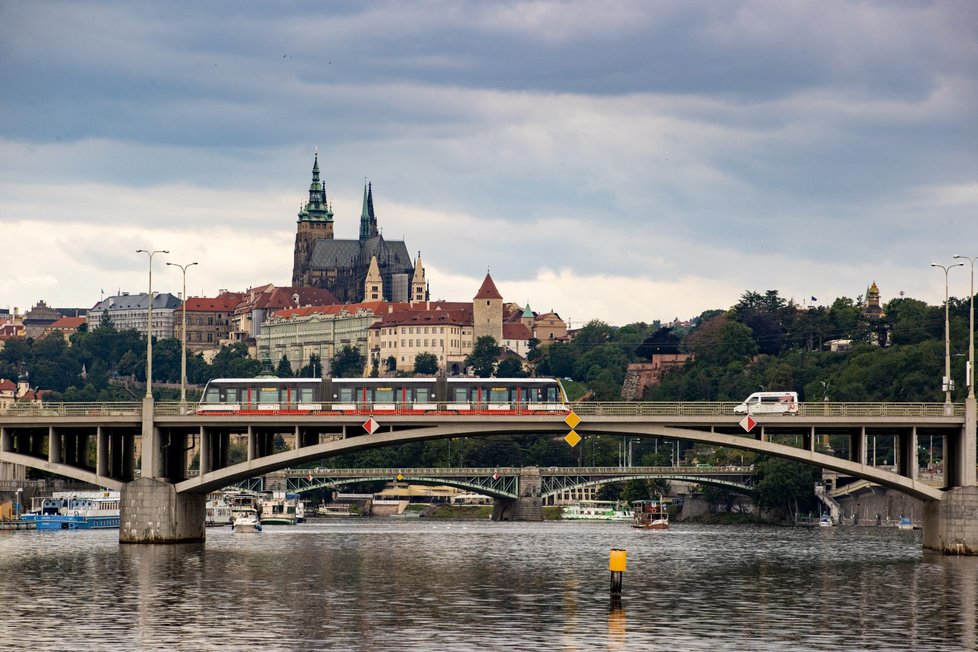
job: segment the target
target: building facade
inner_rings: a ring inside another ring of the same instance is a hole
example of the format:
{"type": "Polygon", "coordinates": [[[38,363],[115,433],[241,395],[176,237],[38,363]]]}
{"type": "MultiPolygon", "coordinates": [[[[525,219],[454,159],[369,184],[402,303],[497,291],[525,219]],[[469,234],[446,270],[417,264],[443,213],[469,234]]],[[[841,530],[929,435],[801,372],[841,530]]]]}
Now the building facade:
{"type": "MultiPolygon", "coordinates": [[[[88,320],[96,328],[106,316],[117,331],[135,330],[146,336],[148,330],[147,326],[149,305],[146,293],[133,294],[123,293],[119,295],[109,297],[97,303],[87,314],[88,320]]],[[[175,312],[183,304],[179,298],[169,293],[161,293],[153,295],[152,304],[152,336],[159,339],[174,337],[175,312]]]]}
{"type": "Polygon", "coordinates": [[[186,309],[187,349],[195,353],[220,348],[221,343],[230,339],[234,311],[244,298],[244,293],[223,291],[216,297],[191,297],[186,300],[186,305],[177,313],[174,334],[179,340],[184,316],[182,311],[186,309]]]}

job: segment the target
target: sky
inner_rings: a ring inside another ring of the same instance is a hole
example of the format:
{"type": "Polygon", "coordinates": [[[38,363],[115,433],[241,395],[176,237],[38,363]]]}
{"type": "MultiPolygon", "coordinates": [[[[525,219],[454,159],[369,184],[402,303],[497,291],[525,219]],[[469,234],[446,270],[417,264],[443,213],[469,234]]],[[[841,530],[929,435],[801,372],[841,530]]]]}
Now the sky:
{"type": "Polygon", "coordinates": [[[944,273],[930,264],[953,264],[953,255],[978,256],[978,3],[942,1],[544,1],[264,2],[0,0],[0,306],[25,310],[42,300],[55,307],[87,307],[117,291],[146,292],[151,259],[137,249],[170,251],[152,258],[153,291],[182,292],[181,264],[199,262],[186,271],[187,293],[194,297],[291,280],[296,213],[307,198],[315,152],[333,209],[336,238],[357,238],[364,181],[370,181],[382,234],[422,256],[433,299],[470,300],[489,271],[505,300],[560,314],[573,328],[595,318],[613,325],[692,318],[706,310],[732,307],[745,292],[774,290],[801,305],[828,305],[837,297],[859,298],[875,280],[884,303],[902,294],[939,306],[948,294],[969,297],[970,265],[944,273]]]}

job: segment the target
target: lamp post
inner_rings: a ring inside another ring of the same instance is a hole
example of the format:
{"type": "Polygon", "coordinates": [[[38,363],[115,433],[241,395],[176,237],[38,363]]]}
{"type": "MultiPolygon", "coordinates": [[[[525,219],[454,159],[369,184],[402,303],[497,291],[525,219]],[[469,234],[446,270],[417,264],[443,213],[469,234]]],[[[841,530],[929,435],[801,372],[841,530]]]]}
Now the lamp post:
{"type": "Polygon", "coordinates": [[[21,508],[21,496],[23,489],[19,487],[16,490],[15,516],[16,520],[20,520],[21,508]]]}
{"type": "Polygon", "coordinates": [[[969,353],[968,372],[966,376],[966,380],[968,388],[968,398],[971,399],[975,398],[974,387],[974,331],[975,327],[974,322],[974,269],[976,257],[972,257],[955,255],[953,259],[963,259],[968,260],[971,264],[971,271],[970,290],[969,294],[970,300],[969,323],[969,353]]]}
{"type": "Polygon", "coordinates": [[[932,267],[936,267],[942,269],[945,274],[945,373],[943,385],[945,392],[945,412],[949,412],[948,407],[951,403],[951,392],[952,384],[950,369],[949,319],[949,307],[948,280],[949,270],[954,267],[963,266],[963,262],[946,266],[938,264],[931,264],[932,267]]]}
{"type": "Polygon", "coordinates": [[[151,387],[152,379],[152,304],[153,300],[152,289],[152,259],[155,254],[160,253],[169,254],[168,250],[154,250],[152,251],[139,249],[136,253],[145,253],[148,255],[149,271],[149,280],[147,302],[147,360],[146,383],[146,391],[145,398],[152,399],[151,387]]]}
{"type": "Polygon", "coordinates": [[[182,331],[181,342],[182,346],[180,392],[181,411],[185,411],[186,407],[186,352],[187,338],[186,329],[187,325],[186,316],[186,304],[187,300],[186,289],[186,270],[191,266],[199,264],[195,262],[184,265],[176,264],[178,263],[167,262],[166,265],[179,267],[182,272],[182,331]]]}

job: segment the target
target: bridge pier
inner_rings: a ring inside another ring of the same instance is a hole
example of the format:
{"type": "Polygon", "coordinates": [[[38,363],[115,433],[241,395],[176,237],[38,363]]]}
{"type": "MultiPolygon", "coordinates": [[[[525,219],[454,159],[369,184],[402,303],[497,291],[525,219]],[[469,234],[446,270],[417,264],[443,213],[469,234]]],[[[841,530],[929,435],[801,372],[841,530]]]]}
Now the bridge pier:
{"type": "Polygon", "coordinates": [[[948,555],[978,555],[978,485],[948,489],[942,501],[928,501],[924,503],[923,547],[948,555]]]}
{"type": "Polygon", "coordinates": [[[515,500],[507,500],[497,499],[494,504],[494,508],[492,516],[492,521],[519,521],[538,522],[543,520],[542,497],[542,485],[539,467],[525,467],[519,477],[519,497],[515,500]]]}
{"type": "Polygon", "coordinates": [[[121,494],[121,504],[120,543],[175,543],[202,542],[205,538],[206,494],[177,494],[174,485],[162,479],[141,478],[124,485],[121,494]]]}

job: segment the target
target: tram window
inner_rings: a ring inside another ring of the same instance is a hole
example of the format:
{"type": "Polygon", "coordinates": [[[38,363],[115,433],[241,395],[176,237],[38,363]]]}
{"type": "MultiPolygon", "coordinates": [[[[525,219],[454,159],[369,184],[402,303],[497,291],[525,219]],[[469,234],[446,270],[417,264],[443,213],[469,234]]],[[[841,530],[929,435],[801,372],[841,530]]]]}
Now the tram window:
{"type": "Polygon", "coordinates": [[[210,387],[207,391],[203,402],[216,403],[220,401],[220,392],[219,388],[215,387],[210,387]]]}
{"type": "Polygon", "coordinates": [[[312,402],[314,398],[313,388],[307,387],[303,387],[301,388],[297,388],[296,393],[298,401],[304,403],[308,402],[312,402]]]}
{"type": "Polygon", "coordinates": [[[377,388],[374,392],[374,401],[386,403],[394,402],[394,390],[390,388],[377,388]]]}
{"type": "Polygon", "coordinates": [[[429,399],[429,390],[425,388],[417,388],[415,391],[415,395],[414,400],[417,402],[427,402],[429,399]]]}
{"type": "Polygon", "coordinates": [[[274,403],[279,401],[278,393],[278,388],[272,387],[265,387],[258,390],[259,395],[258,400],[259,403],[274,403]]]}
{"type": "Polygon", "coordinates": [[[454,394],[453,398],[454,402],[460,403],[464,403],[468,402],[467,389],[462,387],[453,388],[454,394]]]}
{"type": "Polygon", "coordinates": [[[353,388],[340,388],[338,396],[340,402],[349,402],[353,401],[353,388]]]}
{"type": "Polygon", "coordinates": [[[489,400],[492,402],[509,402],[509,388],[491,388],[489,392],[489,400]]]}

